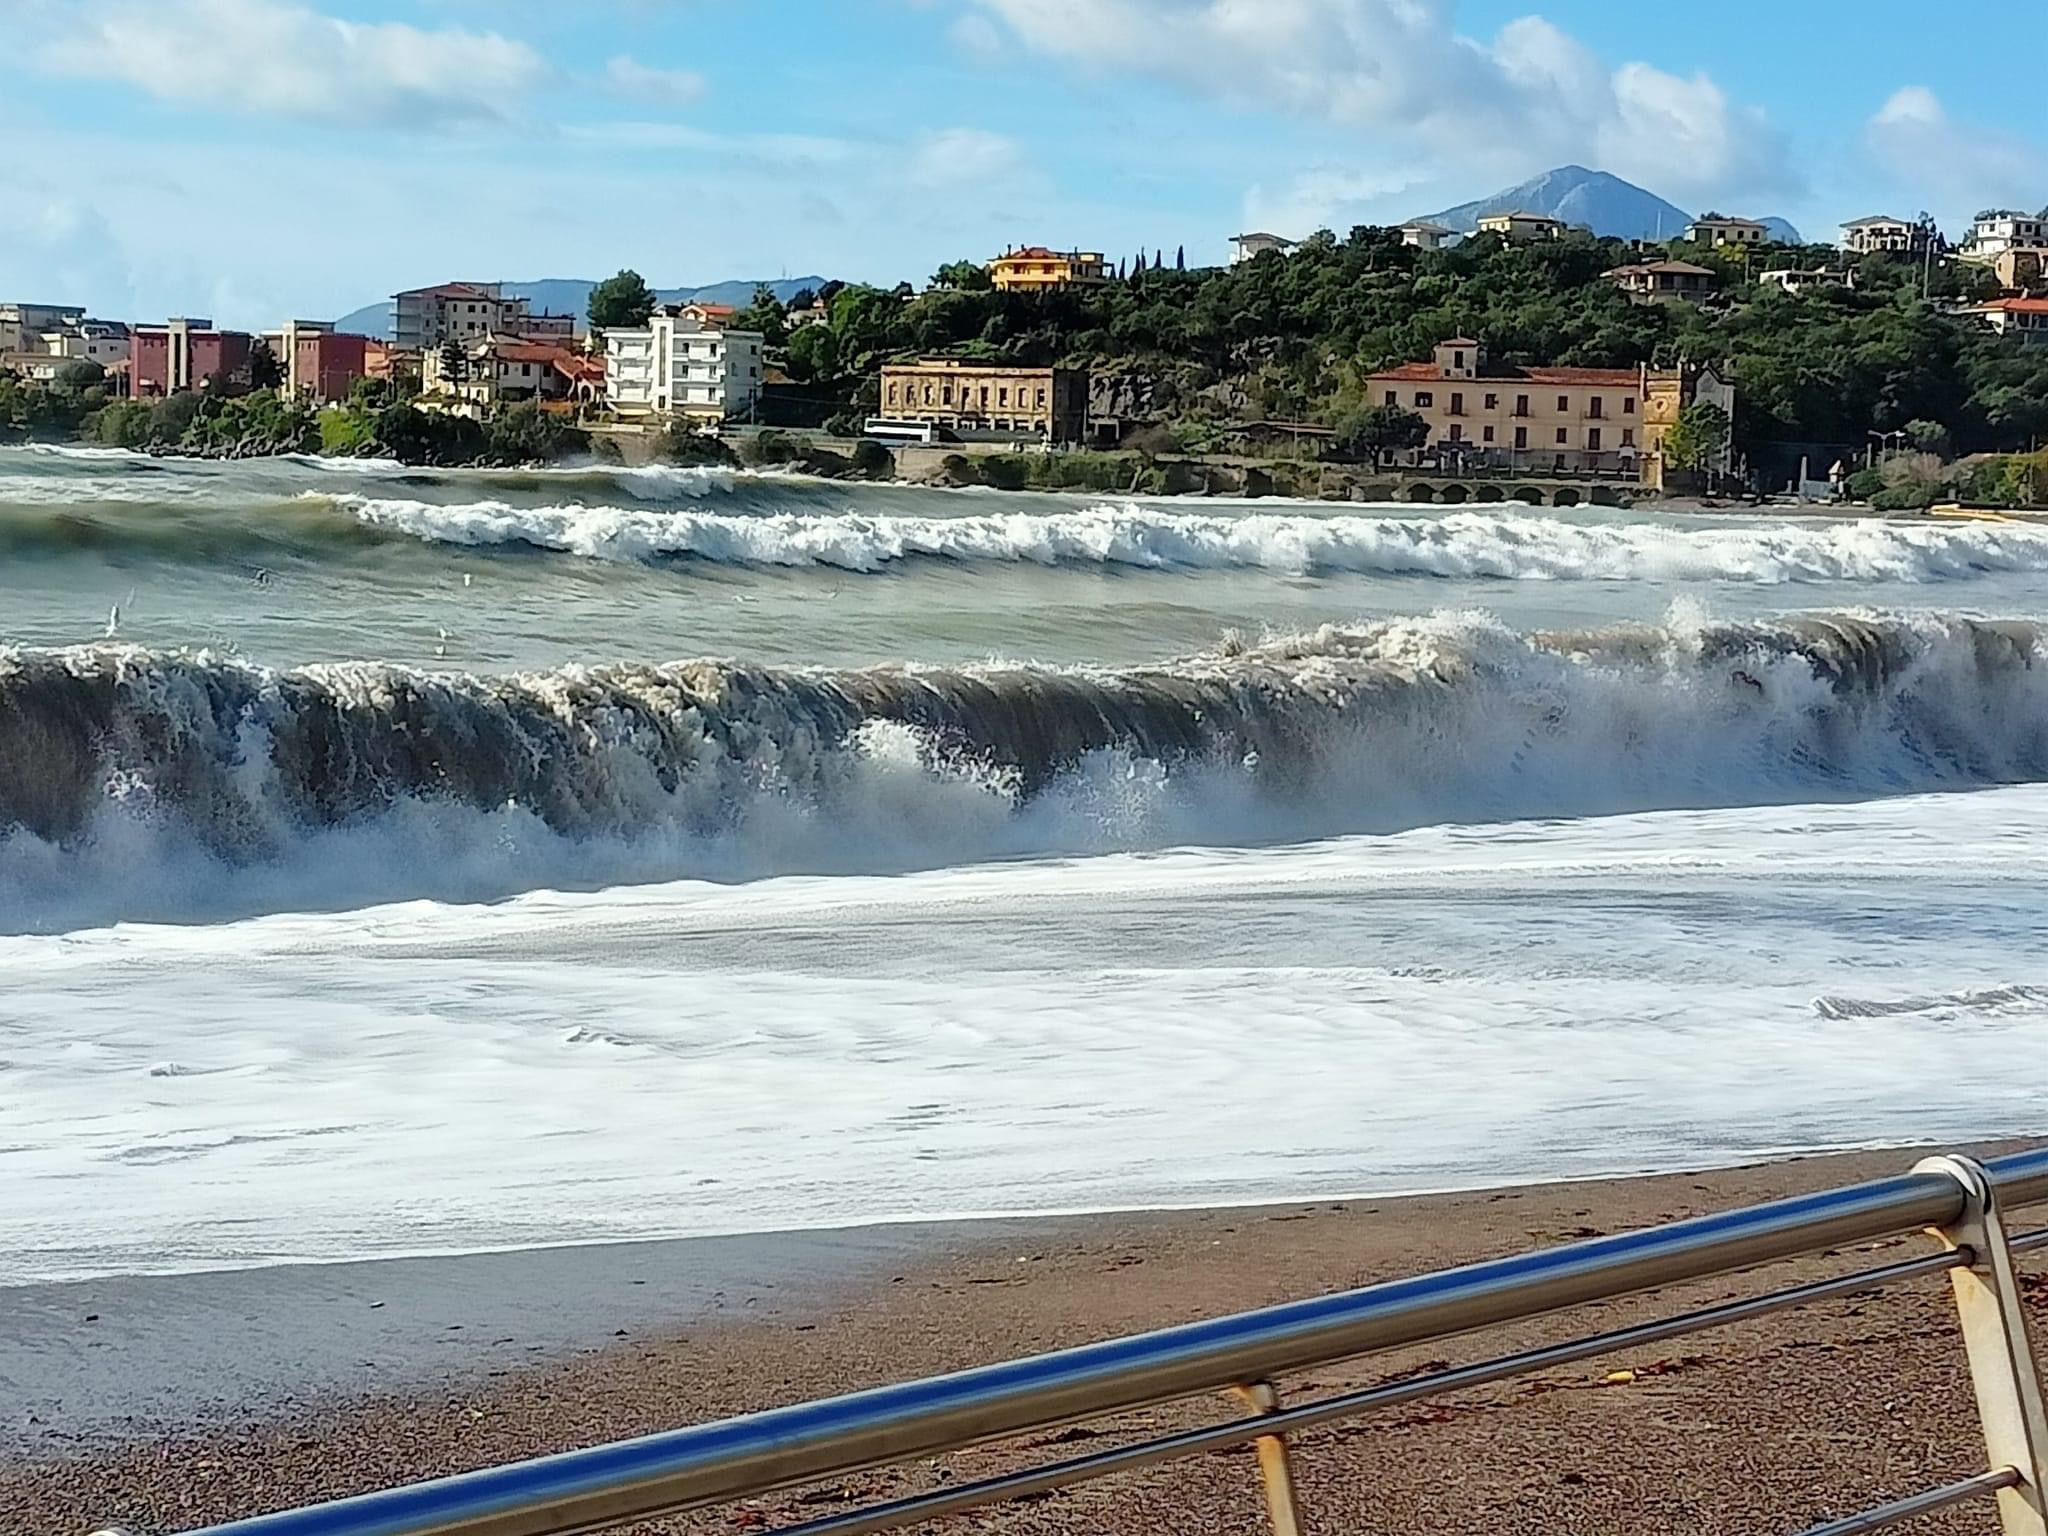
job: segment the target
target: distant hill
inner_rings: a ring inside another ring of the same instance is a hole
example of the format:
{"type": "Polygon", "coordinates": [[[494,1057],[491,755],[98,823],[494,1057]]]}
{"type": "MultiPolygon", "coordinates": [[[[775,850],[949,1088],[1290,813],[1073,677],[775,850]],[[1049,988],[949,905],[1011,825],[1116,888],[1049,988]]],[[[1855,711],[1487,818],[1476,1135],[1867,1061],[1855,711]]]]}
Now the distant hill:
{"type": "MultiPolygon", "coordinates": [[[[1667,240],[1679,238],[1694,216],[1671,202],[1609,173],[1574,165],[1555,169],[1493,195],[1427,216],[1432,221],[1466,233],[1476,230],[1480,218],[1495,213],[1527,211],[1555,217],[1571,225],[1590,227],[1596,235],[1622,239],[1667,240]]],[[[1783,219],[1766,219],[1776,239],[1800,244],[1799,232],[1783,219]]]]}
{"type": "MultiPolygon", "coordinates": [[[[801,291],[820,288],[827,280],[817,276],[768,280],[730,280],[695,288],[656,290],[660,300],[677,303],[696,302],[727,304],[742,307],[751,302],[756,286],[767,286],[785,303],[801,291]]],[[[572,279],[547,279],[528,282],[506,282],[506,293],[529,299],[535,312],[574,315],[581,330],[594,280],[572,279]]],[[[394,323],[392,301],[386,300],[350,312],[334,321],[339,332],[389,339],[394,323]]]]}

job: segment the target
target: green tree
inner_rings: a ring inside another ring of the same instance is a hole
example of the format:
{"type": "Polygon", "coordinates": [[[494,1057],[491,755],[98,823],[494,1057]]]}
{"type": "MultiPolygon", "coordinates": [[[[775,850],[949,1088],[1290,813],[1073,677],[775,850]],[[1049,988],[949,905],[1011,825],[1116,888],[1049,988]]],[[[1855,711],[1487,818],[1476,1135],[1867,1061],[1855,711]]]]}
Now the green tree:
{"type": "Polygon", "coordinates": [[[593,330],[600,332],[610,329],[628,329],[644,326],[651,316],[656,302],[655,295],[638,273],[629,269],[623,269],[616,274],[598,283],[592,290],[588,305],[588,320],[593,330]]]}
{"type": "Polygon", "coordinates": [[[1953,454],[1953,439],[1948,429],[1938,422],[1920,419],[1908,422],[1902,430],[1907,443],[1914,451],[1946,459],[1953,454]]]}
{"type": "Polygon", "coordinates": [[[933,288],[970,292],[985,292],[993,289],[992,277],[984,264],[968,260],[959,260],[943,264],[931,278],[933,288]]]}
{"type": "Polygon", "coordinates": [[[736,313],[731,323],[734,329],[759,333],[768,347],[780,349],[789,339],[786,311],[771,289],[766,284],[757,286],[750,305],[736,313]]]}
{"type": "Polygon", "coordinates": [[[1666,462],[1681,469],[1697,471],[1715,466],[1729,445],[1732,424],[1726,410],[1714,402],[1697,401],[1683,407],[1663,440],[1662,451],[1666,462]]]}
{"type": "Polygon", "coordinates": [[[790,377],[801,384],[830,383],[838,375],[839,343],[837,333],[830,325],[813,324],[796,332],[788,341],[785,365],[790,377]]]}
{"type": "Polygon", "coordinates": [[[267,339],[259,337],[253,342],[249,357],[249,369],[250,387],[254,390],[275,390],[284,384],[286,376],[285,369],[267,339]]]}
{"type": "Polygon", "coordinates": [[[1410,410],[1382,404],[1357,411],[1340,420],[1336,427],[1335,446],[1344,454],[1377,462],[1383,454],[1420,447],[1428,440],[1429,426],[1425,418],[1410,410]]]}
{"type": "Polygon", "coordinates": [[[103,384],[105,380],[105,370],[98,362],[88,359],[72,359],[57,369],[53,381],[54,387],[72,394],[83,394],[86,390],[103,384]]]}

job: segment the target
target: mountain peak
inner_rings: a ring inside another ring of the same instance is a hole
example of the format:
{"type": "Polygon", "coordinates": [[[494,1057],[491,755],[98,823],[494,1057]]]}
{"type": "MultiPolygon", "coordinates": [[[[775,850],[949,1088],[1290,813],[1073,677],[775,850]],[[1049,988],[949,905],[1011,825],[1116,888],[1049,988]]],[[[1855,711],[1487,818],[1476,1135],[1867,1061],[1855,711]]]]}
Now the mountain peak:
{"type": "MultiPolygon", "coordinates": [[[[1616,238],[1662,241],[1680,238],[1694,216],[1672,203],[1609,172],[1572,164],[1550,170],[1496,194],[1428,216],[1432,221],[1466,233],[1476,230],[1479,218],[1500,212],[1529,211],[1560,219],[1570,225],[1590,227],[1596,235],[1616,238]]],[[[1781,219],[1766,220],[1776,238],[1798,244],[1798,231],[1781,219]]]]}

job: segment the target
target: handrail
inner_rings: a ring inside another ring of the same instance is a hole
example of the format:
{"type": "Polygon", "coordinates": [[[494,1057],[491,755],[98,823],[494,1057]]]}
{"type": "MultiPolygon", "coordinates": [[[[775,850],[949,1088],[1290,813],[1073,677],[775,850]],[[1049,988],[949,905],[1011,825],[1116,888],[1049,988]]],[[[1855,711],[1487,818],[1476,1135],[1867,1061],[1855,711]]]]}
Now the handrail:
{"type": "MultiPolygon", "coordinates": [[[[567,1536],[637,1519],[679,1513],[988,1441],[1210,1392],[1259,1386],[1275,1376],[1830,1249],[1927,1229],[1974,1232],[1987,1204],[2010,1208],[2048,1201],[2048,1147],[1981,1164],[1939,1159],[1905,1175],[1393,1281],[1332,1295],[504,1466],[215,1527],[211,1536],[567,1536]],[[1975,1192],[1965,1173],[1981,1167],[1985,1188],[1975,1192]]],[[[1897,1268],[1961,1274],[1982,1256],[1959,1241],[1951,1254],[1897,1268]]],[[[1238,1438],[1278,1444],[1279,1429],[1250,1420],[1238,1438]]]]}

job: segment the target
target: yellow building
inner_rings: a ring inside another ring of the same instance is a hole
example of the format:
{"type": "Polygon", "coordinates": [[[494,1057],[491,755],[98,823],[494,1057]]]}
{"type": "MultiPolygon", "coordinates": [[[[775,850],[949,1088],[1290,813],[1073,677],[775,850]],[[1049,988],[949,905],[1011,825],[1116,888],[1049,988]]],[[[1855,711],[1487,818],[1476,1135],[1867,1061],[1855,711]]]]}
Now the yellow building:
{"type": "Polygon", "coordinates": [[[1058,252],[1042,246],[1030,246],[1010,250],[988,264],[993,286],[999,291],[1042,291],[1106,283],[1109,279],[1106,261],[1102,253],[1077,251],[1058,252]]]}
{"type": "Polygon", "coordinates": [[[1006,367],[967,359],[937,357],[883,366],[880,387],[881,416],[889,421],[926,423],[954,431],[1035,434],[1056,445],[1082,442],[1087,430],[1089,383],[1087,371],[1078,369],[1006,367]]]}

